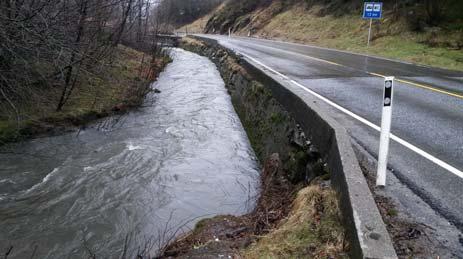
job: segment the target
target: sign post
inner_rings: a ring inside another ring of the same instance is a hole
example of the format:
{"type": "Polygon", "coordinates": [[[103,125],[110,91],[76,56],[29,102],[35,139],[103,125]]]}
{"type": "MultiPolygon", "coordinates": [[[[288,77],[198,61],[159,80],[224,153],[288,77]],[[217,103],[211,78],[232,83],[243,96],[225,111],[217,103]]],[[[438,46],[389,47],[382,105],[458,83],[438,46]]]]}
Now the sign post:
{"type": "Polygon", "coordinates": [[[373,19],[381,19],[382,17],[382,11],[383,3],[381,2],[365,2],[364,4],[363,15],[363,19],[370,19],[368,37],[367,45],[369,48],[370,44],[371,35],[372,23],[373,19]]]}
{"type": "Polygon", "coordinates": [[[377,177],[376,186],[386,186],[386,176],[388,156],[390,136],[390,132],[392,115],[393,92],[394,82],[394,77],[386,77],[384,85],[384,93],[382,114],[381,127],[381,131],[380,140],[378,162],[377,177]]]}
{"type": "Polygon", "coordinates": [[[367,47],[371,46],[370,45],[371,34],[372,24],[373,19],[370,19],[369,28],[368,36],[367,47]]]}

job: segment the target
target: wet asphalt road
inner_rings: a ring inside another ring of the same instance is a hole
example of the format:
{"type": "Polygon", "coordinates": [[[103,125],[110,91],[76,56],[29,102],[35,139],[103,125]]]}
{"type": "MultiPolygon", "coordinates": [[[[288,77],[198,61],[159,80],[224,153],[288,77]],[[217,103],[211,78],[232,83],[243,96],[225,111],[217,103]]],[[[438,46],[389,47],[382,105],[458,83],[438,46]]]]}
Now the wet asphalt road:
{"type": "MultiPolygon", "coordinates": [[[[414,65],[395,61],[310,46],[250,38],[209,35],[200,35],[217,39],[224,46],[251,57],[292,79],[341,106],[375,124],[380,126],[384,78],[372,74],[394,76],[408,83],[396,81],[393,112],[392,133],[437,158],[463,172],[463,72],[459,72],[414,65]],[[433,88],[434,90],[423,88],[423,86],[433,88]]],[[[442,216],[463,231],[463,179],[398,143],[391,141],[389,165],[397,178],[442,216]]],[[[335,119],[345,126],[353,138],[375,157],[377,157],[379,133],[376,131],[331,107],[327,108],[333,111],[335,119]]],[[[410,211],[414,211],[409,202],[404,201],[410,211]]],[[[420,218],[428,215],[415,215],[420,218]]]]}

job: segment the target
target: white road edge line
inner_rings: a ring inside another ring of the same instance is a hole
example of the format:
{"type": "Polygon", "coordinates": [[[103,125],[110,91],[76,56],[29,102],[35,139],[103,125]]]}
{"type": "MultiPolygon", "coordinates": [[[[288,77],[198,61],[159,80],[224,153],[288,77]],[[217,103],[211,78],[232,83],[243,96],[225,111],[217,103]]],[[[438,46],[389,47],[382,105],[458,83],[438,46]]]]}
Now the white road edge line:
{"type": "MultiPolygon", "coordinates": [[[[331,106],[346,114],[355,119],[379,132],[381,131],[380,127],[371,122],[364,118],[352,112],[328,99],[313,91],[304,86],[296,81],[281,73],[273,69],[259,61],[245,54],[239,53],[243,56],[260,65],[270,71],[289,81],[293,84],[299,87],[303,90],[311,94],[325,102],[331,106]]],[[[411,150],[425,158],[455,175],[463,179],[463,172],[443,161],[435,157],[423,150],[402,139],[395,135],[391,133],[390,135],[391,139],[411,150]]]]}

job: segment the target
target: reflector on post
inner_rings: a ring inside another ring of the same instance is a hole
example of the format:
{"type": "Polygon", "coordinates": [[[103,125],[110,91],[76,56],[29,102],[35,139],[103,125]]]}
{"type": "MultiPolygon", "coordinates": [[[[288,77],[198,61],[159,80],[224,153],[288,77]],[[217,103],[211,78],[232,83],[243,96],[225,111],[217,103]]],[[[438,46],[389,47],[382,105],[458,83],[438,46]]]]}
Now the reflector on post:
{"type": "Polygon", "coordinates": [[[391,123],[392,115],[393,91],[394,81],[394,77],[386,77],[384,84],[384,93],[382,114],[381,127],[380,143],[379,147],[378,164],[377,177],[376,186],[386,186],[386,176],[388,157],[390,134],[391,123]]]}

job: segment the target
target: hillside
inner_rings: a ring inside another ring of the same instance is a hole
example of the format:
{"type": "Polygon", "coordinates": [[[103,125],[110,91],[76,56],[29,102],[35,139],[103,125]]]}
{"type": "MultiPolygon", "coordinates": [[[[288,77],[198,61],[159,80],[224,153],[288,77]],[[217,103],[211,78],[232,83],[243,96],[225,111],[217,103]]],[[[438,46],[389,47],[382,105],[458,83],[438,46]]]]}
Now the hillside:
{"type": "MultiPolygon", "coordinates": [[[[362,1],[323,1],[319,0],[305,1],[290,1],[274,0],[242,1],[230,1],[209,15],[202,18],[203,32],[212,33],[227,33],[229,28],[237,35],[267,38],[302,43],[393,58],[415,63],[463,71],[463,2],[455,0],[443,1],[402,1],[386,2],[384,6],[384,15],[382,20],[373,22],[371,47],[367,48],[368,27],[369,21],[361,19],[362,1]],[[208,21],[204,27],[206,17],[208,21]]],[[[197,25],[198,21],[192,24],[197,25]]]]}

